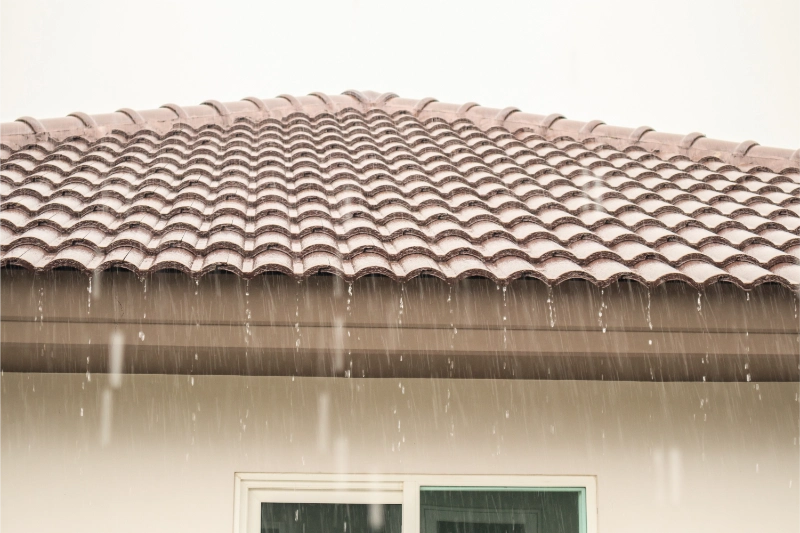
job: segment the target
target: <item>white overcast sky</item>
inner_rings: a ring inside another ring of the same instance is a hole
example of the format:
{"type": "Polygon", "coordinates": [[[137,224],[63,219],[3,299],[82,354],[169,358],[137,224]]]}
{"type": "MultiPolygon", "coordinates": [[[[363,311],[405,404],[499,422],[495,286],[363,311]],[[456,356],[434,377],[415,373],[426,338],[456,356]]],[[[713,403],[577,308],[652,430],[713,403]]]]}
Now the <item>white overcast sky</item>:
{"type": "Polygon", "coordinates": [[[546,1],[437,2],[432,0],[383,2],[361,0],[308,2],[288,1],[178,1],[2,0],[0,118],[4,123],[25,115],[47,118],[79,111],[102,113],[125,107],[150,110],[168,102],[190,105],[209,99],[229,101],[252,95],[267,98],[283,93],[302,95],[317,90],[333,94],[349,89],[391,91],[407,97],[431,97],[454,103],[472,101],[498,108],[513,106],[539,114],[558,112],[577,120],[601,119],[611,124],[633,127],[645,125],[673,133],[700,131],[709,136],[734,141],[752,139],[766,146],[800,147],[800,0],[546,1]]]}

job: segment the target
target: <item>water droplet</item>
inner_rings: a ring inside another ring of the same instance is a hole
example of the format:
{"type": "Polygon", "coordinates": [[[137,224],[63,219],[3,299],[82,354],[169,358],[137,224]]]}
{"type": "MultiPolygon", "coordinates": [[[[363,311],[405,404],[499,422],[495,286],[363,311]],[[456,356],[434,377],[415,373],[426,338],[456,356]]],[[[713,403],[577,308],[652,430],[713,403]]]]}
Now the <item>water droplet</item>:
{"type": "Polygon", "coordinates": [[[122,381],[123,364],[124,350],[124,335],[119,331],[115,331],[110,335],[109,344],[109,385],[113,388],[120,388],[122,381]]]}
{"type": "Polygon", "coordinates": [[[747,383],[748,382],[752,381],[751,380],[751,375],[749,372],[746,376],[747,383]]]}
{"type": "Polygon", "coordinates": [[[555,305],[554,296],[552,285],[548,285],[548,295],[547,302],[549,310],[550,327],[553,328],[556,322],[556,314],[554,306],[555,305]]]}
{"type": "Polygon", "coordinates": [[[606,333],[607,329],[607,316],[605,321],[603,320],[604,312],[607,308],[607,304],[605,303],[604,296],[604,289],[601,289],[600,302],[600,307],[598,311],[598,325],[602,328],[602,333],[606,333]]]}
{"type": "Polygon", "coordinates": [[[84,409],[82,408],[80,408],[80,416],[83,417],[84,415],[84,409]]]}
{"type": "Polygon", "coordinates": [[[652,345],[653,343],[652,339],[651,339],[648,341],[649,345],[652,345]]]}
{"type": "Polygon", "coordinates": [[[145,340],[145,335],[143,331],[139,331],[138,336],[141,342],[145,340]]]}
{"type": "Polygon", "coordinates": [[[510,413],[509,410],[506,410],[505,413],[505,418],[509,419],[508,418],[510,417],[510,413]]]}
{"type": "Polygon", "coordinates": [[[401,293],[399,303],[398,324],[402,324],[402,319],[404,311],[403,290],[404,288],[401,284],[401,293]]]}
{"type": "Polygon", "coordinates": [[[700,312],[702,308],[701,297],[702,296],[700,292],[698,292],[697,305],[697,311],[700,312]]]}

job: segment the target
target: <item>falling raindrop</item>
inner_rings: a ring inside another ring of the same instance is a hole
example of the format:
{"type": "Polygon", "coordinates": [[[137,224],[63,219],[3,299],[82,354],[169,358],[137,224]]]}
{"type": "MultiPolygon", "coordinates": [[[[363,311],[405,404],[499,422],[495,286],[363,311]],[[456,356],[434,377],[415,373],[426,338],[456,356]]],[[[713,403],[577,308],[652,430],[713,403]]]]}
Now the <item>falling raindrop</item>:
{"type": "Polygon", "coordinates": [[[605,321],[603,320],[604,311],[607,307],[604,298],[604,289],[601,289],[600,302],[600,307],[598,313],[598,325],[602,328],[602,333],[606,333],[607,329],[607,317],[605,321]]]}
{"type": "Polygon", "coordinates": [[[648,286],[647,293],[647,304],[646,315],[648,323],[650,330],[654,329],[653,328],[651,317],[651,295],[649,287],[648,286]]]}
{"type": "Polygon", "coordinates": [[[199,279],[195,279],[196,288],[195,289],[195,296],[197,296],[199,292],[199,279]]]}
{"type": "Polygon", "coordinates": [[[383,504],[370,504],[368,512],[368,522],[371,530],[374,531],[382,530],[384,526],[384,513],[383,504]]]}
{"type": "Polygon", "coordinates": [[[145,340],[145,335],[143,331],[139,331],[138,336],[141,342],[145,340]]]}
{"type": "Polygon", "coordinates": [[[507,347],[507,327],[505,323],[507,320],[507,287],[505,284],[502,288],[503,302],[503,317],[502,315],[503,323],[503,345],[505,350],[507,347]]]}
{"type": "Polygon", "coordinates": [[[89,284],[87,289],[88,293],[88,309],[87,313],[90,314],[91,310],[92,290],[92,279],[90,276],[89,280],[89,284]]]}
{"type": "Polygon", "coordinates": [[[103,391],[101,404],[100,419],[100,438],[101,446],[105,447],[110,443],[111,437],[111,428],[112,406],[112,392],[109,388],[103,391]]]}
{"type": "Polygon", "coordinates": [[[249,308],[246,308],[245,311],[246,316],[245,329],[246,336],[245,339],[245,344],[249,344],[250,340],[252,337],[252,333],[250,325],[251,316],[251,312],[249,308]]]}
{"type": "Polygon", "coordinates": [[[701,296],[702,296],[700,292],[698,292],[697,305],[697,311],[700,312],[701,312],[702,307],[701,300],[701,296]]]}
{"type": "Polygon", "coordinates": [[[507,420],[510,416],[509,410],[506,410],[505,413],[505,417],[507,420]]]}
{"type": "Polygon", "coordinates": [[[547,301],[549,312],[550,324],[551,328],[555,326],[556,320],[556,314],[554,305],[555,305],[554,299],[554,295],[552,285],[548,285],[548,296],[547,301]]]}
{"type": "Polygon", "coordinates": [[[121,387],[123,367],[124,347],[124,335],[119,331],[115,331],[110,335],[109,344],[109,384],[113,389],[121,387]]]}
{"type": "Polygon", "coordinates": [[[295,313],[296,321],[294,325],[296,337],[295,344],[296,351],[299,351],[301,344],[301,334],[299,316],[299,301],[301,282],[299,279],[297,283],[296,298],[296,302],[295,313]]]}
{"type": "Polygon", "coordinates": [[[402,325],[404,309],[403,292],[404,287],[401,284],[401,293],[399,303],[398,324],[402,325]]]}
{"type": "Polygon", "coordinates": [[[84,415],[84,409],[82,408],[80,408],[80,416],[83,417],[84,415]]]}

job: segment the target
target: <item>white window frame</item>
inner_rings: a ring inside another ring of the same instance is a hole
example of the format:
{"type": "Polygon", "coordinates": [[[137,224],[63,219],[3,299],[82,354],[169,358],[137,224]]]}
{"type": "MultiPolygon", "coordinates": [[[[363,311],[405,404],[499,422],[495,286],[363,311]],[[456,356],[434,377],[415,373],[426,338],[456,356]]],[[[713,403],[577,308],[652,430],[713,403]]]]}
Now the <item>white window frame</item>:
{"type": "Polygon", "coordinates": [[[340,503],[363,504],[402,504],[402,533],[420,533],[420,487],[475,487],[488,489],[499,488],[583,489],[585,495],[586,533],[597,533],[597,481],[595,476],[491,475],[420,475],[398,474],[292,474],[236,473],[234,499],[234,533],[260,533],[261,503],[340,503]]]}

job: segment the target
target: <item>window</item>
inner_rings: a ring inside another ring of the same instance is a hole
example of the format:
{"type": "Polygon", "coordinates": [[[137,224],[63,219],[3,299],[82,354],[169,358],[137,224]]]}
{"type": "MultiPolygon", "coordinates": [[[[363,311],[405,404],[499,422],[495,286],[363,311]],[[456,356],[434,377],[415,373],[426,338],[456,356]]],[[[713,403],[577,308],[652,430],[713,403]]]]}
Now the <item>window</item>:
{"type": "Polygon", "coordinates": [[[422,487],[420,494],[421,533],[539,533],[543,532],[580,533],[585,532],[584,489],[557,488],[548,490],[537,488],[457,487],[422,487]]]}
{"type": "Polygon", "coordinates": [[[596,533],[596,479],[590,476],[480,476],[248,474],[240,473],[236,475],[234,533],[545,533],[596,533]]]}
{"type": "Polygon", "coordinates": [[[310,533],[330,531],[347,532],[401,533],[401,504],[391,504],[305,503],[279,503],[261,502],[260,533],[310,533]]]}

